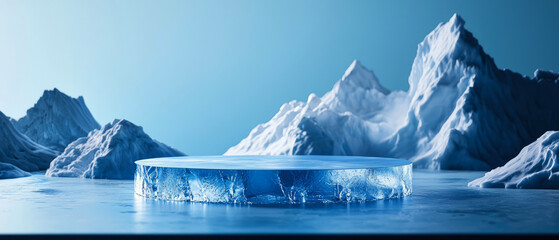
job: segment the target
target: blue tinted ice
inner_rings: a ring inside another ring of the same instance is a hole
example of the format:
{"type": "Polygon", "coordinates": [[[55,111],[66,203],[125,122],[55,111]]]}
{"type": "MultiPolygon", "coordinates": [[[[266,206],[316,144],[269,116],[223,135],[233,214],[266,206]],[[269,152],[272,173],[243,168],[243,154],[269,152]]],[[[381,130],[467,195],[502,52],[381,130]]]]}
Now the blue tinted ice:
{"type": "Polygon", "coordinates": [[[190,156],[184,157],[160,158],[136,161],[135,193],[149,198],[201,202],[248,203],[294,203],[317,202],[359,201],[404,197],[412,192],[412,163],[405,160],[383,158],[346,156],[190,156]]]}

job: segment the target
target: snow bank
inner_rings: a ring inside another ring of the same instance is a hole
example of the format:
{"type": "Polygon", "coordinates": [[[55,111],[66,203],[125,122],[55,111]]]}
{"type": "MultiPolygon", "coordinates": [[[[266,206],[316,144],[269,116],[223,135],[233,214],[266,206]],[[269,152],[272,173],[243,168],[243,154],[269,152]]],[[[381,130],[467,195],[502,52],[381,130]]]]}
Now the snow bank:
{"type": "Polygon", "coordinates": [[[126,120],[119,120],[117,119],[98,130],[93,130],[85,137],[80,138],[69,144],[62,154],[53,161],[45,176],[64,177],[99,178],[104,179],[134,179],[135,166],[134,161],[147,158],[179,156],[183,156],[183,153],[157,141],[145,134],[142,128],[126,120]]]}
{"type": "Polygon", "coordinates": [[[4,163],[0,162],[0,179],[6,179],[24,177],[31,176],[31,174],[20,169],[13,165],[8,163],[4,163]]]}
{"type": "Polygon", "coordinates": [[[497,188],[534,188],[559,189],[559,131],[548,131],[534,142],[523,149],[520,154],[501,167],[494,169],[483,176],[467,184],[472,187],[497,188]]]}
{"type": "Polygon", "coordinates": [[[20,119],[14,124],[20,131],[33,140],[38,143],[61,153],[69,143],[80,137],[86,136],[91,130],[100,128],[100,126],[94,118],[85,104],[83,97],[72,98],[56,89],[50,90],[45,90],[42,96],[33,107],[28,110],[26,115],[20,119]]]}

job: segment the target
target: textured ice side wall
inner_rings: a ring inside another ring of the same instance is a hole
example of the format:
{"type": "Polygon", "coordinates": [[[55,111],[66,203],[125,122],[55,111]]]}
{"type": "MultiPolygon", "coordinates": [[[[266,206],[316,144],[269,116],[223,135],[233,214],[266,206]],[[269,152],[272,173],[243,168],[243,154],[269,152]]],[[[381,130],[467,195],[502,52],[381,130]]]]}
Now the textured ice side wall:
{"type": "Polygon", "coordinates": [[[319,202],[360,201],[394,198],[406,196],[412,193],[412,164],[402,166],[386,168],[368,169],[322,170],[215,170],[155,167],[140,165],[136,167],[135,182],[135,194],[150,198],[171,200],[202,202],[241,203],[296,203],[319,202]]]}

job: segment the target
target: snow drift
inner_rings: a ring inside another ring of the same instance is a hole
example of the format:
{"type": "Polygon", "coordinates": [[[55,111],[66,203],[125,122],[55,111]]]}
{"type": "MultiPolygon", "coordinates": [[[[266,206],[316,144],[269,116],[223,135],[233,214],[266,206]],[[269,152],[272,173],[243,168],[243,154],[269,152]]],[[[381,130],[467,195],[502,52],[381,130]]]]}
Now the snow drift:
{"type": "Polygon", "coordinates": [[[68,146],[61,155],[54,159],[46,173],[46,176],[63,177],[76,177],[110,179],[134,179],[135,166],[134,161],[147,158],[179,156],[185,156],[181,152],[172,148],[153,139],[144,133],[143,129],[126,120],[120,120],[116,119],[100,129],[91,131],[86,137],[82,137],[71,143],[68,146]]]}
{"type": "Polygon", "coordinates": [[[13,165],[8,163],[4,163],[0,162],[0,179],[6,179],[24,177],[31,176],[31,174],[20,169],[13,165]]]}
{"type": "Polygon", "coordinates": [[[241,142],[227,151],[225,155],[260,154],[265,155],[300,154],[365,155],[404,158],[414,161],[414,166],[433,169],[488,170],[503,165],[524,147],[548,130],[559,130],[559,84],[559,74],[537,70],[533,79],[508,70],[499,69],[492,58],[486,54],[472,34],[464,28],[465,22],[461,17],[455,14],[448,22],[439,24],[419,45],[409,79],[410,88],[408,92],[391,92],[382,87],[372,72],[364,68],[356,61],[350,66],[341,80],[336,83],[333,89],[320,98],[311,93],[306,103],[293,101],[283,105],[280,110],[269,122],[259,125],[241,142]]]}
{"type": "Polygon", "coordinates": [[[91,130],[100,128],[100,126],[94,118],[85,104],[83,97],[72,98],[56,89],[50,90],[45,90],[42,96],[33,107],[28,110],[26,115],[14,123],[15,127],[37,143],[59,152],[62,152],[69,143],[80,137],[86,136],[91,130]]]}
{"type": "MultiPolygon", "coordinates": [[[[8,163],[15,166],[20,169],[27,171],[33,171],[44,170],[48,168],[50,163],[56,156],[55,152],[33,141],[16,129],[12,124],[7,116],[0,112],[0,162],[8,163]]],[[[6,165],[3,166],[8,169],[6,165]]]]}
{"type": "Polygon", "coordinates": [[[486,175],[467,184],[472,187],[497,188],[534,188],[559,189],[559,131],[548,131],[534,142],[523,149],[520,154],[501,167],[495,169],[485,174],[486,175]]]}

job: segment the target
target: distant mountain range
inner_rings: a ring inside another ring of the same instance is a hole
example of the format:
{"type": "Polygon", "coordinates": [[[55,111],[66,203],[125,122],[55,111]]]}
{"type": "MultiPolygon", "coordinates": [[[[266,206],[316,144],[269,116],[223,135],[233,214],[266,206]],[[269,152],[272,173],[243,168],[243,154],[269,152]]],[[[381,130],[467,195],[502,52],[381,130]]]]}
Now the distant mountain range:
{"type": "Polygon", "coordinates": [[[142,128],[126,120],[116,120],[100,129],[100,125],[96,121],[85,104],[83,97],[73,98],[56,89],[46,90],[34,106],[28,110],[26,115],[19,120],[11,119],[0,112],[0,164],[0,171],[2,178],[30,176],[22,171],[35,171],[48,169],[47,176],[85,177],[90,178],[133,179],[133,173],[135,168],[134,161],[144,158],[171,156],[180,156],[184,154],[153,139],[143,132],[142,128]]]}
{"type": "Polygon", "coordinates": [[[293,101],[283,105],[280,110],[269,122],[256,126],[244,140],[227,151],[225,155],[263,154],[268,155],[291,154],[295,155],[309,154],[384,156],[411,159],[416,167],[433,169],[488,170],[501,166],[518,154],[523,147],[535,140],[548,130],[559,130],[559,73],[537,70],[532,79],[511,71],[499,69],[492,58],[486,54],[472,34],[464,28],[465,22],[459,15],[454,15],[448,22],[439,24],[419,45],[409,79],[410,88],[407,92],[399,91],[390,92],[381,85],[373,72],[364,68],[358,61],[354,61],[332,90],[321,97],[311,94],[306,102],[293,101]]]}
{"type": "MultiPolygon", "coordinates": [[[[358,61],[353,62],[332,89],[321,97],[311,93],[306,102],[294,101],[284,104],[271,120],[255,127],[245,139],[227,151],[226,155],[354,155],[404,158],[414,162],[414,167],[433,169],[476,170],[490,170],[505,165],[469,185],[486,187],[553,188],[557,186],[559,168],[554,167],[559,123],[559,74],[551,71],[536,70],[532,78],[504,69],[499,69],[492,58],[485,52],[471,32],[465,29],[465,21],[455,14],[448,22],[439,24],[419,45],[409,78],[409,91],[391,91],[383,87],[373,72],[367,69],[358,61]]],[[[142,158],[185,155],[180,152],[149,137],[142,128],[126,120],[115,120],[101,128],[86,106],[82,97],[72,98],[55,89],[46,91],[36,104],[19,120],[11,119],[0,112],[0,158],[2,176],[27,176],[24,171],[48,170],[47,176],[132,179],[135,161],[142,158]]]]}

